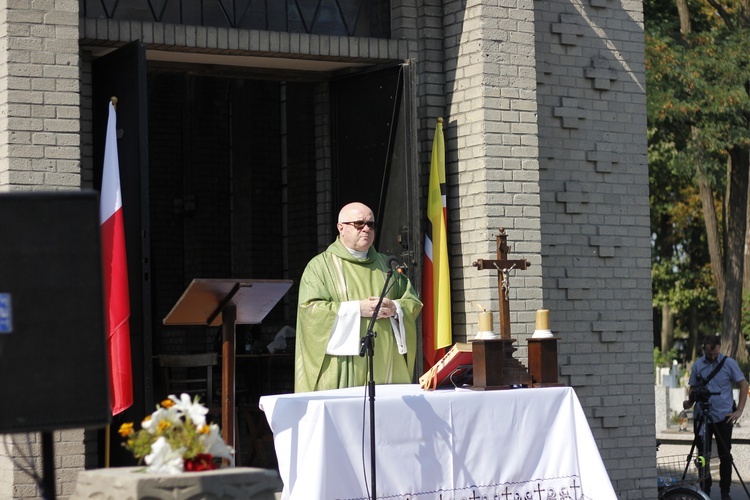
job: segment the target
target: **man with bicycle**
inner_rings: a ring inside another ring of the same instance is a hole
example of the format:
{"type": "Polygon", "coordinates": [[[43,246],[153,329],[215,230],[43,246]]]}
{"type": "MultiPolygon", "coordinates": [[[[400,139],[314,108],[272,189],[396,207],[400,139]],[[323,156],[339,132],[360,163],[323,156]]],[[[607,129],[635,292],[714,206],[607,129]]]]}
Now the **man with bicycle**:
{"type": "MultiPolygon", "coordinates": [[[[695,431],[698,438],[699,455],[709,455],[711,438],[715,436],[720,462],[720,487],[722,500],[730,499],[729,495],[732,477],[731,439],[733,426],[740,418],[744,410],[748,394],[748,383],[735,360],[720,353],[720,337],[716,335],[704,337],[702,344],[704,354],[694,363],[689,380],[689,399],[683,402],[683,407],[687,409],[697,403],[694,413],[695,431]],[[732,389],[735,384],[739,385],[739,402],[735,405],[733,398],[732,389]],[[700,428],[704,424],[706,433],[700,428]]],[[[712,484],[711,473],[707,472],[702,490],[708,495],[712,484]]]]}

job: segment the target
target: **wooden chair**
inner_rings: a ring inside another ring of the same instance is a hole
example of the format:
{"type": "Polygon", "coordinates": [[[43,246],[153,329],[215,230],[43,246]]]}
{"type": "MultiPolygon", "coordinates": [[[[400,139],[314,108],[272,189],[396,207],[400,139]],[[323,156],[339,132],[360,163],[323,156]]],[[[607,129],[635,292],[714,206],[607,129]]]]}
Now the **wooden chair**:
{"type": "Polygon", "coordinates": [[[218,363],[218,355],[214,353],[201,353],[199,354],[159,355],[160,363],[162,367],[163,379],[167,394],[174,394],[178,396],[184,392],[193,396],[198,395],[202,403],[211,411],[215,410],[213,382],[213,369],[218,363]]]}

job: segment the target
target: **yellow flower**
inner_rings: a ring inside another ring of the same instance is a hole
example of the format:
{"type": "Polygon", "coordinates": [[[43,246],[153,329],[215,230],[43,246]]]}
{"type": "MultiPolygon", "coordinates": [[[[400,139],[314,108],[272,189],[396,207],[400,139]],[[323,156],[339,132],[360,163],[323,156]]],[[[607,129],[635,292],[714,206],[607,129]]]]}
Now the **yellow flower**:
{"type": "Polygon", "coordinates": [[[133,432],[134,424],[131,422],[128,423],[123,423],[120,427],[118,431],[120,435],[124,438],[134,433],[133,432]]]}
{"type": "Polygon", "coordinates": [[[198,426],[197,432],[200,434],[210,434],[211,430],[209,426],[204,424],[199,427],[198,426]]]}
{"type": "Polygon", "coordinates": [[[157,428],[157,432],[163,432],[170,427],[171,427],[171,423],[167,420],[161,420],[158,425],[157,428]]]}
{"type": "Polygon", "coordinates": [[[171,407],[175,404],[172,400],[168,399],[166,399],[161,402],[161,406],[166,409],[172,408],[171,407]]]}

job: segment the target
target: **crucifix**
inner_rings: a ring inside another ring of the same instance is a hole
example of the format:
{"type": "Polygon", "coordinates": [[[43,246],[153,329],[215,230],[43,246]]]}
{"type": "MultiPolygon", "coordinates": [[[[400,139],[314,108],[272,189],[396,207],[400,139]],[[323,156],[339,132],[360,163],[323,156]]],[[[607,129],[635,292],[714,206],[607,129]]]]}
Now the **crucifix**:
{"type": "Polygon", "coordinates": [[[478,339],[472,342],[474,383],[473,388],[477,390],[485,390],[502,389],[519,386],[532,387],[532,378],[527,369],[517,360],[512,355],[516,349],[511,345],[516,340],[511,338],[510,315],[508,294],[510,286],[510,270],[526,270],[531,265],[526,259],[512,260],[508,259],[508,252],[507,235],[501,227],[496,238],[497,252],[497,259],[493,260],[485,259],[477,259],[472,265],[479,270],[497,270],[498,276],[499,309],[500,323],[500,338],[489,340],[478,339]]]}
{"type": "Polygon", "coordinates": [[[498,271],[499,316],[500,318],[500,333],[502,339],[510,339],[510,314],[508,294],[510,286],[510,270],[525,270],[531,265],[526,259],[516,260],[509,260],[508,255],[509,247],[507,243],[507,235],[504,228],[500,228],[499,233],[496,238],[496,247],[497,260],[477,259],[472,265],[479,270],[493,269],[498,271]]]}

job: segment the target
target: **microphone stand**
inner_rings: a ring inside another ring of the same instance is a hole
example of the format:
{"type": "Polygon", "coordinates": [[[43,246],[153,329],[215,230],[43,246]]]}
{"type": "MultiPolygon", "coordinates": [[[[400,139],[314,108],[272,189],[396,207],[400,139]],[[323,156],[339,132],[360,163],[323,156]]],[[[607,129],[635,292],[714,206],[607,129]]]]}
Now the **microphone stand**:
{"type": "Polygon", "coordinates": [[[384,298],[387,292],[389,283],[394,271],[392,269],[387,272],[385,282],[377,304],[375,308],[365,335],[361,342],[360,357],[364,357],[367,353],[369,369],[368,387],[370,418],[370,438],[371,482],[372,500],[377,499],[376,492],[376,462],[375,439],[375,392],[374,369],[374,340],[377,334],[373,330],[376,321],[384,298]]]}

